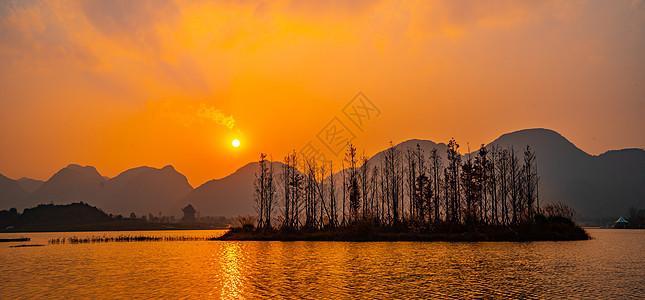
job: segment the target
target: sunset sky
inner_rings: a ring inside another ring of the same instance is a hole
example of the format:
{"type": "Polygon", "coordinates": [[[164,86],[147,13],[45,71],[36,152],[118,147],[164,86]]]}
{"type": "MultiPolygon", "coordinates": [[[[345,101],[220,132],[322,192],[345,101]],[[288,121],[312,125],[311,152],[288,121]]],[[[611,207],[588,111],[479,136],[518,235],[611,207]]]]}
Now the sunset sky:
{"type": "Polygon", "coordinates": [[[227,175],[266,152],[278,160],[292,149],[301,150],[309,141],[333,157],[317,137],[321,130],[335,119],[355,134],[354,142],[370,156],[386,147],[391,139],[395,144],[415,137],[444,143],[453,136],[463,144],[477,145],[489,142],[504,133],[526,128],[542,127],[556,130],[583,150],[596,155],[612,149],[645,148],[645,1],[306,1],[121,1],[0,1],[0,173],[15,179],[25,176],[44,180],[69,163],[95,166],[101,174],[112,177],[129,168],[145,165],[159,167],[171,164],[195,186],[227,175]],[[342,110],[360,91],[378,110],[360,128],[351,122],[342,110]],[[234,138],[240,141],[238,149],[230,145],[234,138]]]}

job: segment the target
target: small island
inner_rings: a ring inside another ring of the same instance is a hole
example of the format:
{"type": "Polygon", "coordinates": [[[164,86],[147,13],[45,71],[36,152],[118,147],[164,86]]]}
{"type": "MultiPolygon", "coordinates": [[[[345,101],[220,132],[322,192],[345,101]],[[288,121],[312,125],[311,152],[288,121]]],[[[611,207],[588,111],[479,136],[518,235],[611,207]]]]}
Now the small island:
{"type": "Polygon", "coordinates": [[[418,227],[412,224],[401,224],[397,226],[381,226],[371,223],[360,223],[334,228],[318,229],[312,228],[290,229],[267,229],[247,227],[233,228],[224,235],[212,240],[263,241],[349,241],[358,242],[381,241],[510,241],[518,242],[527,241],[562,241],[583,240],[590,239],[585,230],[569,219],[563,217],[538,215],[534,222],[529,222],[512,225],[450,225],[442,223],[427,227],[418,227]]]}
{"type": "Polygon", "coordinates": [[[463,160],[458,151],[459,146],[453,138],[448,144],[446,160],[442,159],[435,148],[428,157],[419,146],[404,152],[392,146],[380,154],[378,163],[370,165],[371,160],[364,156],[359,158],[355,147],[349,143],[340,171],[334,174],[333,163],[324,161],[319,165],[315,156],[300,158],[295,151],[284,158],[281,170],[275,171],[266,154],[261,154],[254,184],[257,217],[239,218],[240,225],[214,240],[301,241],[564,241],[589,239],[588,233],[574,222],[575,211],[563,203],[552,203],[541,206],[538,192],[539,184],[535,152],[527,145],[520,159],[513,148],[481,147],[474,157],[469,155],[463,160]],[[280,215],[275,213],[279,204],[280,215]]]}

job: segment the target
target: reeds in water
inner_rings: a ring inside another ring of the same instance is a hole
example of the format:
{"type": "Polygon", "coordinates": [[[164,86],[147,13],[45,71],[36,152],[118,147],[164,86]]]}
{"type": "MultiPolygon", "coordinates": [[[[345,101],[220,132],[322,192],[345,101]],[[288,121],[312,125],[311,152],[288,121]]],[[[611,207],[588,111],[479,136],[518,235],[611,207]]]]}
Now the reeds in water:
{"type": "Polygon", "coordinates": [[[164,242],[173,241],[204,241],[213,239],[208,237],[177,236],[166,236],[162,237],[156,236],[134,236],[123,235],[119,236],[102,236],[80,237],[56,238],[48,240],[49,244],[77,244],[94,243],[117,242],[153,242],[166,241],[164,242]]]}

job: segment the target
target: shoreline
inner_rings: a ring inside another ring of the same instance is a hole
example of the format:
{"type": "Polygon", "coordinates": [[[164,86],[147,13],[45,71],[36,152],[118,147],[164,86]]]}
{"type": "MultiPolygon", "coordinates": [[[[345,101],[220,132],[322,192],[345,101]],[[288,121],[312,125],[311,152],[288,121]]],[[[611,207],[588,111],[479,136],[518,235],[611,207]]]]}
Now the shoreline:
{"type": "Polygon", "coordinates": [[[404,228],[377,227],[356,225],[323,230],[303,229],[298,230],[262,229],[247,229],[235,228],[221,236],[211,240],[230,241],[337,241],[360,242],[391,241],[432,241],[465,242],[493,241],[504,242],[553,241],[570,241],[587,240],[591,238],[584,229],[577,225],[564,223],[556,223],[554,224],[524,224],[516,226],[479,226],[469,227],[463,226],[412,231],[404,228]]]}
{"type": "Polygon", "coordinates": [[[176,231],[199,230],[227,230],[231,228],[213,228],[203,227],[195,226],[197,227],[184,226],[176,228],[161,227],[159,228],[126,228],[128,227],[120,228],[108,228],[98,226],[100,227],[90,228],[85,227],[81,228],[74,228],[70,227],[66,228],[32,228],[24,229],[4,230],[0,230],[0,234],[5,233],[40,233],[53,232],[51,233],[60,232],[108,232],[131,231],[139,231],[143,232],[148,231],[176,231]]]}

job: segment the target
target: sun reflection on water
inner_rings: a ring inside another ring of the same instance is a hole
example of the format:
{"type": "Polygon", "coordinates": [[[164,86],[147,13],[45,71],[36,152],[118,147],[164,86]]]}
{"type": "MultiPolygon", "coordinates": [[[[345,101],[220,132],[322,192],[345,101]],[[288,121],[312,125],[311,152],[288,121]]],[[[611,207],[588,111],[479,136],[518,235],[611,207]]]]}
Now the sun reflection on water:
{"type": "Polygon", "coordinates": [[[240,267],[241,255],[242,249],[238,243],[222,243],[221,250],[220,263],[222,267],[222,284],[221,299],[243,299],[242,293],[243,291],[243,285],[240,267]]]}

